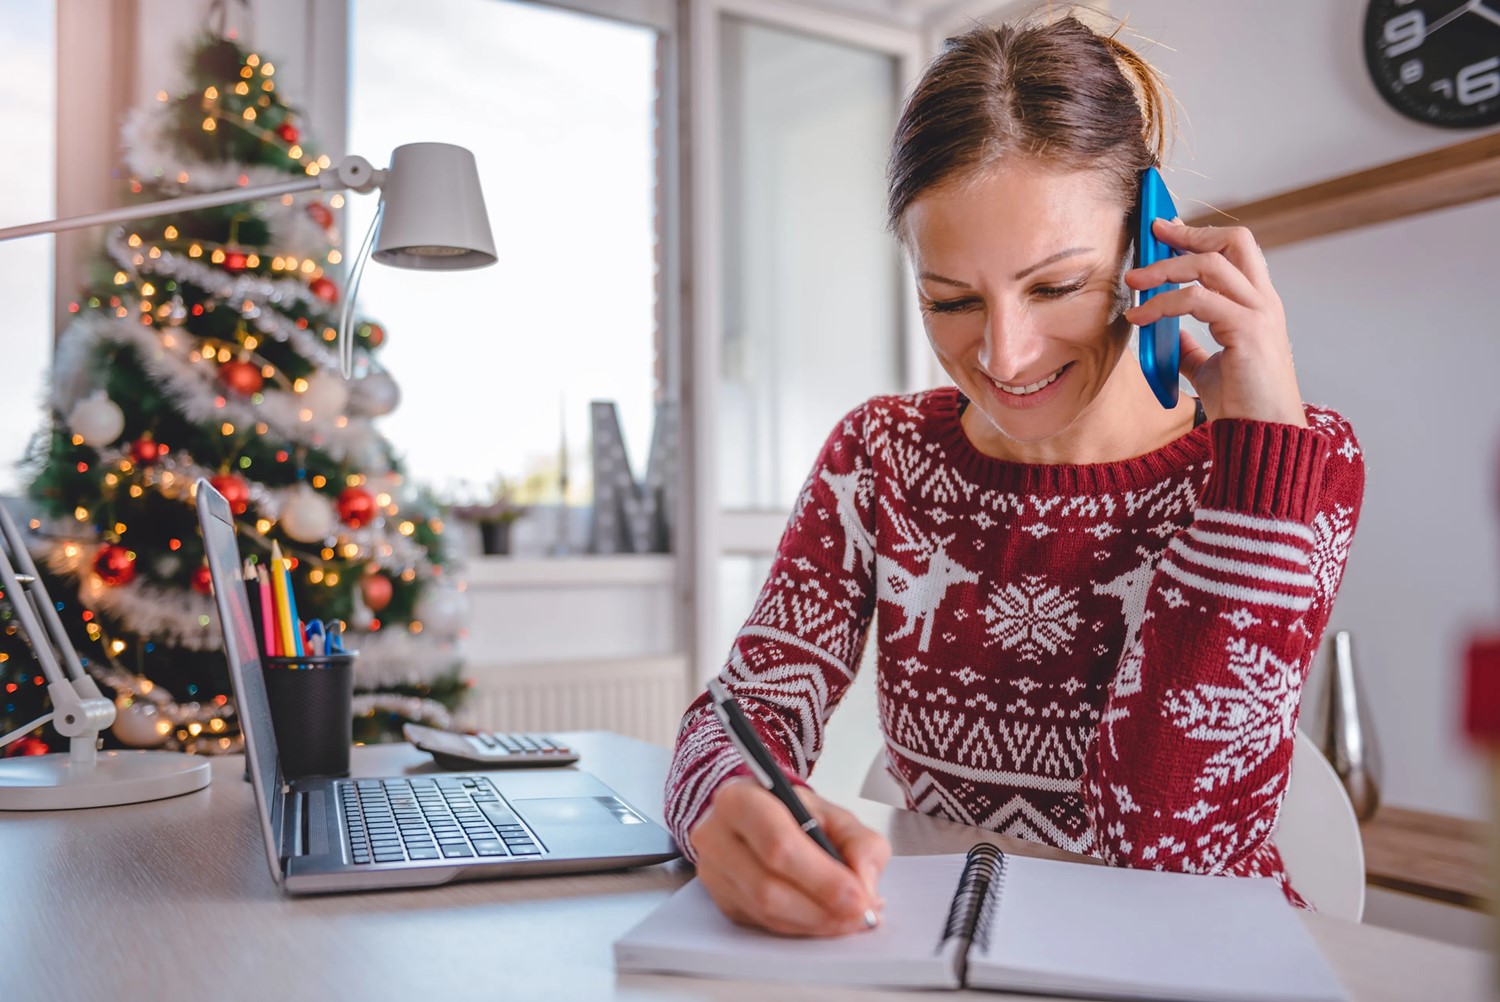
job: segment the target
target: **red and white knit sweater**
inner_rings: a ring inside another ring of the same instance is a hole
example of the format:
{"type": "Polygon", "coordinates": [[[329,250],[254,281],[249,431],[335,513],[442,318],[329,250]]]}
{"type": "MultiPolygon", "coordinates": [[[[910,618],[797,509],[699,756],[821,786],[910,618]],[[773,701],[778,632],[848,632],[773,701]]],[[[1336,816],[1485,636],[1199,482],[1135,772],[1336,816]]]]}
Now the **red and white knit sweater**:
{"type": "MultiPolygon", "coordinates": [[[[1162,449],[1127,461],[1088,465],[1031,465],[997,460],[977,452],[960,427],[961,396],[951,388],[872,400],[850,413],[829,437],[798,500],[765,585],[721,673],[791,777],[806,779],[821,752],[824,724],[853,679],[873,616],[877,625],[879,707],[890,769],[915,810],[1102,858],[1111,864],[1204,873],[1287,877],[1271,839],[1287,783],[1300,693],[1337,593],[1360,507],[1364,478],[1362,453],[1347,422],[1329,409],[1306,407],[1310,428],[1228,419],[1202,425],[1162,449]]],[[[666,819],[690,857],[689,831],[738,760],[702,695],[683,718],[666,792],[666,819]]]]}

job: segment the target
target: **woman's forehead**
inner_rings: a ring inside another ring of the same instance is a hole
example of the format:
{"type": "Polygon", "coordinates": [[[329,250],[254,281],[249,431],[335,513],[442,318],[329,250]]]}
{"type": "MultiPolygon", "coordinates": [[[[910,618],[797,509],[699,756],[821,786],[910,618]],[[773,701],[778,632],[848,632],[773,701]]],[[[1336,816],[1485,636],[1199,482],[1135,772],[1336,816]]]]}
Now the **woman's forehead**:
{"type": "Polygon", "coordinates": [[[1002,168],[988,170],[959,182],[928,190],[911,204],[903,221],[904,236],[915,260],[937,272],[940,264],[978,266],[983,262],[1003,269],[1024,270],[1064,248],[1082,246],[1113,252],[1121,236],[1124,208],[1109,191],[1107,179],[1098,172],[1002,168]]]}

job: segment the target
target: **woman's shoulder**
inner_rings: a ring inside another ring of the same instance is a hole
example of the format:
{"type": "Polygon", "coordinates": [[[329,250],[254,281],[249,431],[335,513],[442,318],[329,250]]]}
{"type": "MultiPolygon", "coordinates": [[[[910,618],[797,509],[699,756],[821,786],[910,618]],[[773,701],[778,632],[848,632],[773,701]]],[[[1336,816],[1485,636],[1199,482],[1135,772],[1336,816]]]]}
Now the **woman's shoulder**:
{"type": "Polygon", "coordinates": [[[885,394],[869,397],[846,414],[843,420],[864,428],[899,421],[923,423],[941,419],[957,412],[959,395],[956,387],[948,386],[898,394],[885,394]]]}

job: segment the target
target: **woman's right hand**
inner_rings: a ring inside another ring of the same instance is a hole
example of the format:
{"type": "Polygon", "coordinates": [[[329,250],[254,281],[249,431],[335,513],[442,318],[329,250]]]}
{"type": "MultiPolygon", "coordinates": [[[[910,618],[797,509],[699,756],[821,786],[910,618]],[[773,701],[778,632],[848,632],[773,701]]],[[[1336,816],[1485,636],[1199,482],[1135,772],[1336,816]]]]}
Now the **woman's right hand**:
{"type": "Polygon", "coordinates": [[[800,829],[788,808],[749,777],[737,777],[722,784],[714,793],[708,810],[688,834],[697,857],[698,876],[717,905],[733,921],[792,936],[838,936],[867,929],[866,910],[878,915],[883,902],[878,896],[878,878],[892,851],[885,837],[861,824],[850,812],[827,802],[805,786],[796,788],[800,798],[850,865],[841,865],[800,829]]]}

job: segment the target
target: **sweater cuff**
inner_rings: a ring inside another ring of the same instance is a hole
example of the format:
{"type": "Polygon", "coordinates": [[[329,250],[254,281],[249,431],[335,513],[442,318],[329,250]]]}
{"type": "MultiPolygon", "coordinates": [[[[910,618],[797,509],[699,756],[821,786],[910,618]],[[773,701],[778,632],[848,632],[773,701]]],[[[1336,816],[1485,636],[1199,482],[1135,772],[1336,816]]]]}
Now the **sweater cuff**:
{"type": "Polygon", "coordinates": [[[1288,424],[1238,419],[1219,419],[1212,423],[1212,469],[1199,505],[1206,508],[1235,511],[1310,524],[1317,510],[1323,479],[1323,470],[1333,446],[1327,437],[1311,429],[1288,424]]]}

